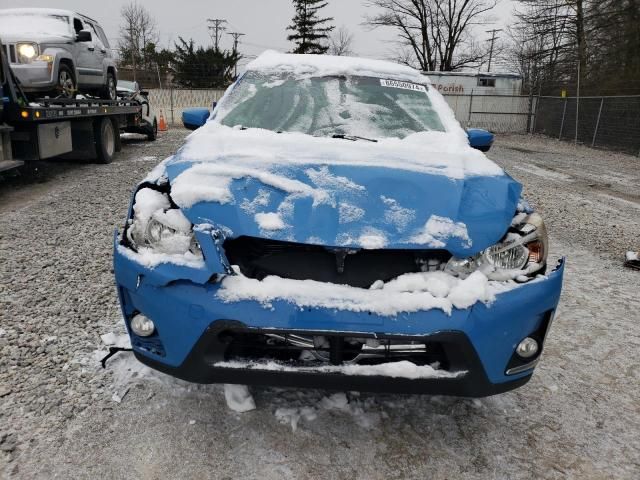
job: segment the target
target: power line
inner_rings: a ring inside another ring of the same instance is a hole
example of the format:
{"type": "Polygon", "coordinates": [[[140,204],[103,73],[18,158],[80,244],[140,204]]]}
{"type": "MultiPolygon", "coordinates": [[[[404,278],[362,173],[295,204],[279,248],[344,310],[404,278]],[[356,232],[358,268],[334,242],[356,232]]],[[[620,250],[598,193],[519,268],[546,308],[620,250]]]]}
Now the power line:
{"type": "Polygon", "coordinates": [[[228,22],[224,19],[207,19],[208,25],[208,30],[214,33],[211,36],[214,43],[215,51],[219,50],[219,45],[221,33],[226,30],[226,27],[223,25],[228,22]]]}
{"type": "Polygon", "coordinates": [[[232,36],[234,39],[234,44],[233,51],[236,52],[238,51],[238,47],[239,39],[241,36],[245,36],[245,34],[244,33],[234,32],[229,32],[228,34],[232,36]]]}
{"type": "Polygon", "coordinates": [[[488,65],[488,69],[487,72],[491,72],[491,67],[493,56],[494,47],[495,41],[497,37],[497,33],[503,31],[502,29],[492,29],[494,30],[489,30],[485,32],[487,33],[491,33],[493,37],[489,40],[491,44],[490,49],[488,65]]]}
{"type": "MultiPolygon", "coordinates": [[[[238,45],[240,37],[245,35],[244,33],[236,32],[230,32],[229,34],[233,37],[234,41],[233,52],[237,55],[238,53],[238,45]]],[[[237,77],[237,59],[234,68],[234,77],[237,77]]]]}

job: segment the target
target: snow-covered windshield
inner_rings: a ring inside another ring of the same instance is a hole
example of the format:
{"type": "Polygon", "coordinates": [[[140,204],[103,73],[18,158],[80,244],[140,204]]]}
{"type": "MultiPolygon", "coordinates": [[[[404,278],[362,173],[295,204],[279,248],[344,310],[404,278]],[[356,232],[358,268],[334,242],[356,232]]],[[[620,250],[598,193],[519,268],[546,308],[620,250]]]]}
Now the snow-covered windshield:
{"type": "Polygon", "coordinates": [[[315,136],[347,135],[374,138],[403,138],[414,133],[426,131],[445,131],[443,124],[429,97],[427,85],[371,77],[353,76],[331,76],[302,78],[289,74],[269,75],[258,72],[248,72],[219,107],[218,116],[222,124],[233,127],[260,128],[275,131],[299,132],[315,136]]]}
{"type": "Polygon", "coordinates": [[[69,25],[69,17],[62,15],[55,15],[31,13],[0,13],[0,34],[15,35],[42,35],[71,36],[69,25]]]}

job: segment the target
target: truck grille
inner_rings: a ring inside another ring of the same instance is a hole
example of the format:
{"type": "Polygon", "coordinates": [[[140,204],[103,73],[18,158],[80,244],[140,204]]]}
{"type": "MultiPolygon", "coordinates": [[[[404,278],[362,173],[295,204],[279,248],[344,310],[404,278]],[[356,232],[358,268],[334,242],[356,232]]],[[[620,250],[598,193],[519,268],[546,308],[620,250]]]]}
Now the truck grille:
{"type": "Polygon", "coordinates": [[[337,247],[329,247],[272,240],[245,236],[234,239],[227,239],[224,244],[225,253],[231,265],[237,265],[245,276],[260,280],[271,275],[298,280],[309,280],[367,288],[379,280],[386,282],[404,274],[425,271],[442,270],[452,255],[445,250],[395,250],[391,249],[365,250],[337,247]]]}

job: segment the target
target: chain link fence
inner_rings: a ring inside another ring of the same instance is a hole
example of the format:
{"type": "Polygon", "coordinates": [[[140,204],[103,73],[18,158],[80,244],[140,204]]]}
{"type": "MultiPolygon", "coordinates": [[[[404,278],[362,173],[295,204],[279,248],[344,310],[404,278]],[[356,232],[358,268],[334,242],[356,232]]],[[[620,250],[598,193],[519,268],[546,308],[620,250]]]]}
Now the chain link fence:
{"type": "Polygon", "coordinates": [[[465,127],[482,128],[495,133],[527,133],[533,120],[537,104],[537,98],[533,97],[508,95],[444,95],[445,99],[453,110],[457,120],[465,127]]]}
{"type": "Polygon", "coordinates": [[[609,96],[607,97],[583,97],[578,100],[576,97],[541,97],[538,104],[532,130],[533,132],[590,146],[624,151],[636,155],[640,155],[640,96],[609,96]]]}
{"type": "Polygon", "coordinates": [[[172,125],[182,123],[182,113],[185,109],[195,107],[206,107],[211,108],[214,101],[217,102],[223,95],[225,91],[220,89],[195,89],[173,88],[165,89],[149,89],[149,102],[158,113],[162,111],[167,122],[172,125]]]}

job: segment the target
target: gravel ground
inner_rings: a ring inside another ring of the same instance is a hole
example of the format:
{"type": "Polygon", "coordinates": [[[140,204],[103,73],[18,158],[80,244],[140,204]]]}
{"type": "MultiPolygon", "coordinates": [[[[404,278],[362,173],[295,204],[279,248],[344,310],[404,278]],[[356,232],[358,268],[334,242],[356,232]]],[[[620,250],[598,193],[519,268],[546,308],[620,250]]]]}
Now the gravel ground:
{"type": "Polygon", "coordinates": [[[640,478],[640,388],[639,367],[640,273],[622,268],[624,251],[640,249],[640,158],[570,146],[548,139],[517,136],[500,138],[490,156],[526,185],[527,196],[544,216],[551,231],[553,256],[568,255],[565,287],[560,312],[550,334],[544,360],[530,383],[517,391],[482,400],[419,396],[369,395],[330,396],[330,392],[254,388],[257,410],[240,416],[227,411],[221,386],[192,386],[146,370],[125,353],[114,359],[107,370],[99,369],[95,359],[102,333],[122,333],[112,277],[111,248],[113,228],[123,221],[131,188],[145,173],[180,144],[187,131],[174,129],[153,144],[129,139],[117,160],[109,165],[47,164],[44,184],[18,178],[0,181],[0,477],[12,478],[320,478],[630,478],[640,478]],[[113,401],[113,394],[124,397],[121,403],[113,401]]]}

